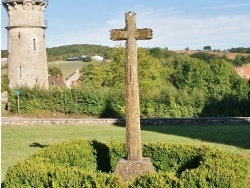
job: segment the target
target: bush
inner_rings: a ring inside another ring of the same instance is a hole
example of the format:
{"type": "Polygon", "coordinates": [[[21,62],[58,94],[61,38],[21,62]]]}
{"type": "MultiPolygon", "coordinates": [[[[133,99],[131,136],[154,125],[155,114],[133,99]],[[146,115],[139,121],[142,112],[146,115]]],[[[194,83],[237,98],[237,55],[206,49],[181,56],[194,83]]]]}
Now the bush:
{"type": "Polygon", "coordinates": [[[97,167],[96,162],[96,158],[94,154],[93,156],[94,150],[92,146],[91,146],[89,142],[82,140],[74,140],[76,141],[71,141],[65,142],[50,146],[31,156],[31,158],[36,159],[36,158],[40,159],[44,159],[44,162],[47,163],[68,167],[75,167],[83,169],[87,169],[90,171],[96,171],[97,167]]]}
{"type": "MultiPolygon", "coordinates": [[[[31,89],[23,87],[24,88],[17,89],[21,91],[20,98],[20,111],[24,114],[29,114],[39,110],[44,111],[42,110],[61,113],[68,114],[81,114],[94,115],[98,115],[102,114],[105,109],[106,104],[108,96],[108,92],[104,89],[100,90],[90,89],[70,89],[52,88],[49,90],[43,90],[39,88],[35,88],[31,89]]],[[[11,110],[13,112],[17,112],[17,105],[15,105],[17,100],[14,90],[12,90],[9,95],[11,103],[13,104],[11,110]]]]}
{"type": "Polygon", "coordinates": [[[56,67],[49,67],[48,70],[48,74],[52,76],[54,76],[61,75],[59,76],[63,77],[62,72],[62,70],[60,68],[56,67]]]}
{"type": "Polygon", "coordinates": [[[92,141],[74,140],[76,141],[65,142],[42,149],[38,153],[34,154],[27,159],[9,168],[5,178],[4,187],[120,187],[165,187],[222,187],[246,187],[249,163],[246,157],[241,155],[222,151],[206,146],[198,146],[169,144],[148,144],[143,146],[143,156],[150,157],[157,173],[149,173],[130,180],[126,185],[122,179],[113,173],[118,160],[126,155],[125,148],[125,144],[112,142],[106,144],[96,141],[92,141]]]}

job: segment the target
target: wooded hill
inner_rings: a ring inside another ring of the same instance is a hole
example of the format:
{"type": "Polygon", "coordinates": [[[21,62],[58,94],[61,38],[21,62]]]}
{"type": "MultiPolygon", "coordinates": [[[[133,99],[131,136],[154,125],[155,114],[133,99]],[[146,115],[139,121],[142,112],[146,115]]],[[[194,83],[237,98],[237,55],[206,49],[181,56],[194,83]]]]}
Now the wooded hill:
{"type": "Polygon", "coordinates": [[[107,46],[96,45],[84,44],[74,44],[72,45],[62,46],[50,48],[47,48],[47,52],[48,62],[53,61],[65,61],[67,58],[72,57],[77,57],[82,55],[86,55],[91,56],[98,55],[104,57],[106,53],[106,51],[110,48],[107,46]]]}
{"type": "MultiPolygon", "coordinates": [[[[108,49],[111,47],[98,45],[84,44],[74,44],[72,45],[68,45],[56,47],[48,48],[47,49],[48,62],[55,61],[63,61],[67,59],[65,58],[83,55],[91,55],[89,56],[95,55],[99,55],[105,57],[105,55],[108,49]]],[[[239,47],[237,48],[232,48],[228,50],[228,52],[233,53],[241,53],[250,54],[250,47],[248,48],[239,47]]],[[[1,58],[6,58],[7,56],[8,55],[7,50],[1,50],[1,58]]]]}
{"type": "MultiPolygon", "coordinates": [[[[57,47],[47,48],[47,58],[48,62],[55,61],[65,61],[67,58],[72,57],[77,57],[83,55],[87,55],[92,56],[94,55],[105,56],[106,52],[110,47],[106,46],[97,45],[85,44],[72,44],[74,45],[69,45],[61,46],[57,47]]],[[[7,51],[8,50],[1,50],[1,58],[6,58],[8,54],[7,51]]]]}

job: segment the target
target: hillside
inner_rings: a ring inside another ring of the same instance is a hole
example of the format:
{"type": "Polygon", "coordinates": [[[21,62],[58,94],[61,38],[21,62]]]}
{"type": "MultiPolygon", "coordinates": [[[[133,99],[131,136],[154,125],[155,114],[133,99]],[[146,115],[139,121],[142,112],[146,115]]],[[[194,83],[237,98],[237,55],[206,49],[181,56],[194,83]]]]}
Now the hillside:
{"type": "Polygon", "coordinates": [[[68,57],[72,57],[84,55],[89,55],[91,56],[96,55],[105,56],[106,52],[109,48],[108,46],[95,45],[85,44],[74,44],[72,45],[62,46],[50,48],[47,48],[47,50],[48,62],[55,61],[63,61],[67,59],[68,57]]]}
{"type": "MultiPolygon", "coordinates": [[[[71,44],[73,45],[69,45],[61,46],[57,47],[47,48],[47,52],[48,62],[55,61],[65,61],[68,57],[72,57],[84,55],[88,55],[92,56],[95,55],[99,55],[105,57],[106,55],[107,50],[111,48],[107,46],[96,45],[92,44],[71,44]]],[[[229,58],[234,60],[237,55],[249,56],[250,55],[249,50],[250,52],[250,48],[244,48],[238,47],[240,48],[233,48],[229,49],[229,52],[218,52],[202,51],[203,52],[210,54],[213,54],[217,56],[221,56],[225,55],[229,58]]],[[[191,51],[179,50],[173,51],[177,53],[182,53],[193,54],[201,51],[189,50],[191,51]]],[[[6,58],[8,53],[7,54],[7,50],[1,50],[1,58],[6,58]]]]}
{"type": "MultiPolygon", "coordinates": [[[[61,46],[57,47],[47,48],[47,58],[48,62],[55,61],[63,61],[67,59],[65,58],[84,55],[89,55],[91,56],[96,55],[105,56],[106,52],[110,47],[106,46],[97,45],[87,44],[72,44],[74,45],[69,45],[61,46]]],[[[6,58],[8,54],[7,51],[8,50],[1,50],[1,58],[6,58]]]]}

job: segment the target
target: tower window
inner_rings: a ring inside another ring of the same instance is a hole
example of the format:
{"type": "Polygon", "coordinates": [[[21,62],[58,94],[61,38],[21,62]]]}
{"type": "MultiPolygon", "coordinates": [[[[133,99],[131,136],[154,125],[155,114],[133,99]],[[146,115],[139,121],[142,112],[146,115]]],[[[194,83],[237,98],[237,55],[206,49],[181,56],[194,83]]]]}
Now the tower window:
{"type": "Polygon", "coordinates": [[[33,50],[36,51],[36,39],[33,39],[33,50]]]}
{"type": "Polygon", "coordinates": [[[22,78],[22,66],[19,66],[19,78],[22,78]]]}

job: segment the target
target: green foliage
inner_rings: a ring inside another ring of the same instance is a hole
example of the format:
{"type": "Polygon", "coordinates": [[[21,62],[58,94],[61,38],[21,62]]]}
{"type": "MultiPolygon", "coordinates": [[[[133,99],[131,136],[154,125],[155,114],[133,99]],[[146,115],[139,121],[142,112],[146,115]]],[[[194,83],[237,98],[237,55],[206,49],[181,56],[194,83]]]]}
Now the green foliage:
{"type": "Polygon", "coordinates": [[[204,46],[204,48],[203,49],[207,51],[211,51],[212,50],[211,46],[204,46]]]}
{"type": "Polygon", "coordinates": [[[208,63],[212,62],[213,60],[217,58],[218,57],[214,54],[211,54],[203,52],[197,52],[195,53],[190,55],[190,57],[195,58],[197,58],[203,60],[208,63]]]}
{"type": "Polygon", "coordinates": [[[1,75],[1,92],[7,91],[8,89],[8,79],[7,75],[1,75]]]}
{"type": "Polygon", "coordinates": [[[8,50],[1,50],[1,58],[7,58],[8,56],[8,50]]]}
{"type": "Polygon", "coordinates": [[[111,91],[109,97],[108,97],[105,109],[101,115],[103,117],[114,117],[118,118],[125,117],[125,94],[124,90],[113,90],[115,91],[111,91]]]}
{"type": "Polygon", "coordinates": [[[162,48],[156,47],[151,49],[150,50],[150,54],[154,57],[160,59],[164,58],[165,57],[164,52],[164,50],[160,49],[162,48]]]}
{"type": "Polygon", "coordinates": [[[157,173],[146,174],[131,180],[126,185],[117,175],[113,174],[115,166],[120,158],[126,156],[125,148],[125,144],[111,142],[106,144],[95,141],[76,140],[61,143],[42,149],[24,161],[21,161],[14,166],[10,167],[6,175],[3,187],[98,187],[155,187],[210,187],[246,187],[249,162],[245,156],[221,151],[210,147],[204,146],[178,145],[174,144],[170,145],[161,143],[143,145],[143,156],[150,157],[157,173]]]}
{"type": "Polygon", "coordinates": [[[91,62],[92,61],[92,57],[91,56],[87,56],[82,60],[85,62],[91,62]]]}
{"type": "Polygon", "coordinates": [[[174,173],[167,173],[160,172],[156,173],[151,173],[140,176],[140,178],[136,178],[134,181],[129,184],[129,188],[135,188],[139,187],[143,188],[152,187],[152,186],[155,188],[184,188],[183,184],[174,173]]]}
{"type": "Polygon", "coordinates": [[[113,174],[108,174],[97,172],[92,172],[85,169],[70,167],[65,167],[57,165],[42,162],[37,159],[30,159],[23,162],[18,163],[14,168],[10,168],[6,175],[6,179],[4,182],[4,188],[21,187],[50,187],[52,188],[65,187],[69,188],[74,187],[87,187],[85,188],[100,187],[106,188],[115,187],[126,187],[125,183],[118,177],[113,174]]]}
{"type": "Polygon", "coordinates": [[[56,165],[68,167],[75,167],[89,170],[90,171],[94,171],[97,169],[96,162],[95,164],[96,159],[94,155],[93,156],[94,151],[89,142],[82,140],[75,140],[73,141],[69,141],[50,146],[31,156],[31,158],[36,159],[43,159],[45,164],[46,163],[50,163],[56,165]]]}
{"type": "Polygon", "coordinates": [[[52,76],[60,75],[62,78],[63,74],[62,76],[62,70],[57,67],[49,67],[48,70],[48,74],[52,76]]]}
{"type": "Polygon", "coordinates": [[[235,59],[233,61],[233,65],[236,66],[242,66],[246,64],[250,63],[250,55],[246,56],[240,55],[236,55],[235,59]]]}
{"type": "MultiPolygon", "coordinates": [[[[37,88],[32,89],[26,88],[20,88],[21,93],[20,96],[20,109],[23,114],[31,114],[35,110],[39,110],[43,111],[44,110],[54,112],[58,112],[66,114],[81,114],[94,115],[98,115],[102,114],[105,109],[108,95],[105,89],[98,90],[94,89],[77,89],[79,88],[70,89],[52,88],[49,90],[44,90],[37,88]]],[[[16,99],[15,91],[11,90],[9,95],[12,106],[12,112],[17,112],[16,99]]]]}
{"type": "MultiPolygon", "coordinates": [[[[140,94],[140,101],[141,117],[189,117],[212,116],[249,116],[249,96],[250,88],[248,82],[239,76],[236,72],[231,61],[226,56],[220,57],[203,53],[198,53],[190,56],[187,54],[177,54],[166,49],[157,48],[149,49],[138,48],[138,67],[140,94]]],[[[20,105],[22,113],[31,113],[35,111],[43,110],[68,114],[85,114],[106,117],[125,117],[125,49],[120,47],[118,48],[112,48],[106,51],[106,57],[109,61],[101,63],[92,62],[82,68],[80,77],[77,88],[70,89],[60,89],[52,88],[48,91],[42,91],[36,88],[33,90],[24,89],[20,97],[20,105]]],[[[16,112],[16,101],[15,96],[11,94],[10,96],[13,103],[13,112],[16,112]]]]}
{"type": "Polygon", "coordinates": [[[250,53],[250,47],[246,48],[242,47],[237,47],[239,48],[232,48],[228,50],[232,53],[250,53]]]}

